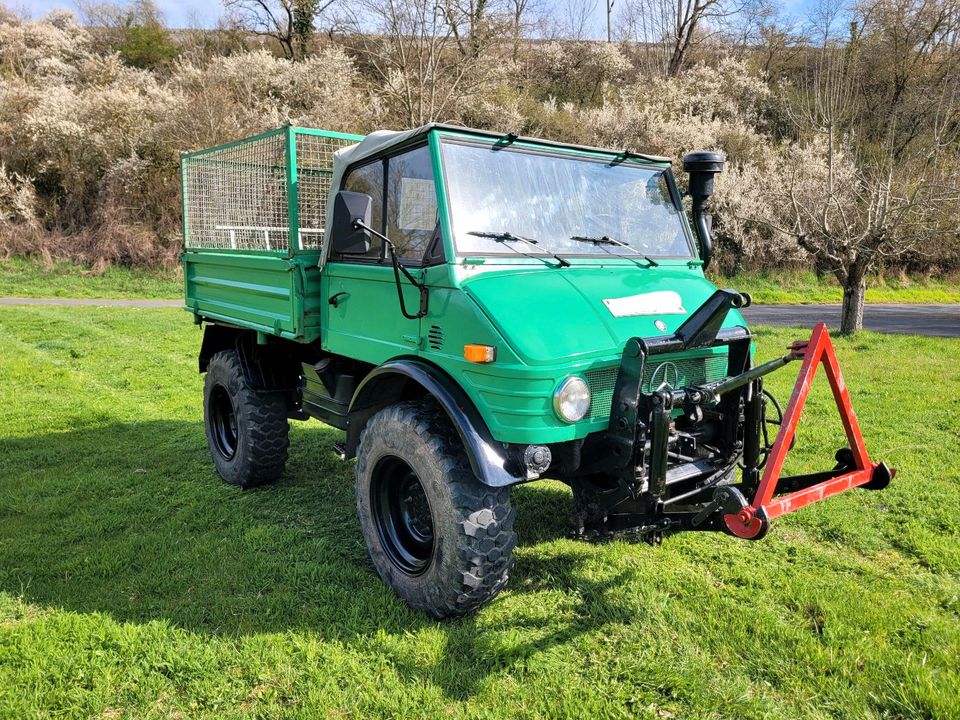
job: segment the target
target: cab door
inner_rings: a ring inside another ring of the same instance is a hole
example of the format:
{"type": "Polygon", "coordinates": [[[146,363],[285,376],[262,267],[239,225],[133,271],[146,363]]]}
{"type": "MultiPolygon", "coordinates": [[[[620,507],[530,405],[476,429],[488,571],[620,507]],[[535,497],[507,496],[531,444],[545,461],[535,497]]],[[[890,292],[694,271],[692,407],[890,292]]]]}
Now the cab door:
{"type": "MultiPolygon", "coordinates": [[[[322,273],[321,286],[324,299],[321,338],[323,348],[330,352],[377,364],[399,355],[418,353],[420,343],[420,320],[408,319],[401,313],[396,282],[388,251],[380,239],[373,237],[369,252],[363,256],[330,256],[322,273]]],[[[372,199],[372,226],[389,237],[395,245],[401,261],[419,280],[428,248],[438,245],[437,203],[430,155],[427,145],[423,145],[351,168],[345,176],[342,189],[369,194],[372,199]]],[[[401,288],[408,313],[415,314],[420,306],[419,290],[401,275],[401,288]]]]}

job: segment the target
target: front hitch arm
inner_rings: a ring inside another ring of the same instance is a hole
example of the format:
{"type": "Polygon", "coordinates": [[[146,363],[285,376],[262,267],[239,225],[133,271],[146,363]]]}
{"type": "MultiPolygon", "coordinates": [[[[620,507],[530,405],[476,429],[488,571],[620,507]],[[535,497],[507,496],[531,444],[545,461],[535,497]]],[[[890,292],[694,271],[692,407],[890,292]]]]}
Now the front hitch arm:
{"type": "Polygon", "coordinates": [[[764,472],[751,503],[737,512],[725,514],[723,520],[729,532],[744,539],[757,539],[763,535],[769,522],[779,516],[856,487],[883,489],[897,473],[884,463],[871,463],[826,325],[818,322],[808,343],[794,343],[791,353],[804,359],[793,392],[784,412],[782,423],[764,468],[764,472]],[[849,445],[837,453],[838,464],[834,471],[791,477],[781,477],[786,455],[792,446],[799,420],[817,370],[823,365],[849,445]],[[777,495],[778,486],[789,491],[785,494],[777,495]]]}

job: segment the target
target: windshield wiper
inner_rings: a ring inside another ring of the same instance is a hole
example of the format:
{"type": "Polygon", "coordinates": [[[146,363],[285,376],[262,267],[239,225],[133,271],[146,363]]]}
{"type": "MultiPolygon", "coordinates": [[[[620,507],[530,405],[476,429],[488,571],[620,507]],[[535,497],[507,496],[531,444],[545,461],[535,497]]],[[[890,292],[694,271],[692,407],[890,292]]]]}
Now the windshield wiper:
{"type": "Polygon", "coordinates": [[[627,259],[632,259],[621,254],[608,251],[604,246],[612,245],[628,249],[648,263],[647,267],[656,267],[660,265],[648,256],[643,254],[628,244],[611,237],[604,235],[595,237],[587,236],[571,236],[571,240],[582,242],[588,242],[600,247],[610,254],[627,259]]]}
{"type": "MultiPolygon", "coordinates": [[[[530,258],[544,260],[543,257],[526,253],[508,244],[512,242],[522,242],[533,247],[538,250],[540,249],[538,241],[515,235],[509,232],[468,231],[469,235],[491,239],[506,245],[516,252],[530,258]]],[[[558,267],[569,267],[570,263],[566,260],[555,254],[548,251],[544,251],[558,262],[558,267]]]]}

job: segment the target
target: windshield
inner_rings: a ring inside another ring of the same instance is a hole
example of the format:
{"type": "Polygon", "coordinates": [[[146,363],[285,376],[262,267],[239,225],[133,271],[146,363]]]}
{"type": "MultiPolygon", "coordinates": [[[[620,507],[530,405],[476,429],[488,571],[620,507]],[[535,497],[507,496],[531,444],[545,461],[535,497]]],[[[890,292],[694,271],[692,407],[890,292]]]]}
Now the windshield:
{"type": "Polygon", "coordinates": [[[612,166],[608,160],[594,160],[582,156],[546,154],[542,152],[445,142],[443,146],[443,163],[449,210],[458,254],[510,254],[509,242],[492,236],[506,233],[536,242],[519,246],[525,253],[570,255],[692,257],[692,251],[681,212],[674,203],[665,169],[626,161],[612,166]]]}

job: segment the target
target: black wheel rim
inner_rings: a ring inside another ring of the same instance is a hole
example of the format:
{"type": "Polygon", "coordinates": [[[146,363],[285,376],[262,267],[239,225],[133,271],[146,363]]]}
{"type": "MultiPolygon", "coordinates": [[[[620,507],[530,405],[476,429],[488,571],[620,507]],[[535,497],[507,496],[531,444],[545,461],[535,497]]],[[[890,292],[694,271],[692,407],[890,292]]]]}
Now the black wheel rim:
{"type": "Polygon", "coordinates": [[[210,405],[212,432],[215,448],[220,455],[227,460],[231,460],[236,452],[238,437],[237,417],[230,397],[225,387],[217,385],[211,393],[210,405]]]}
{"type": "Polygon", "coordinates": [[[424,573],[433,555],[434,541],[434,527],[428,499],[418,476],[406,462],[396,457],[385,457],[378,462],[373,472],[371,488],[372,513],[381,544],[392,563],[404,573],[414,576],[424,573]]]}

